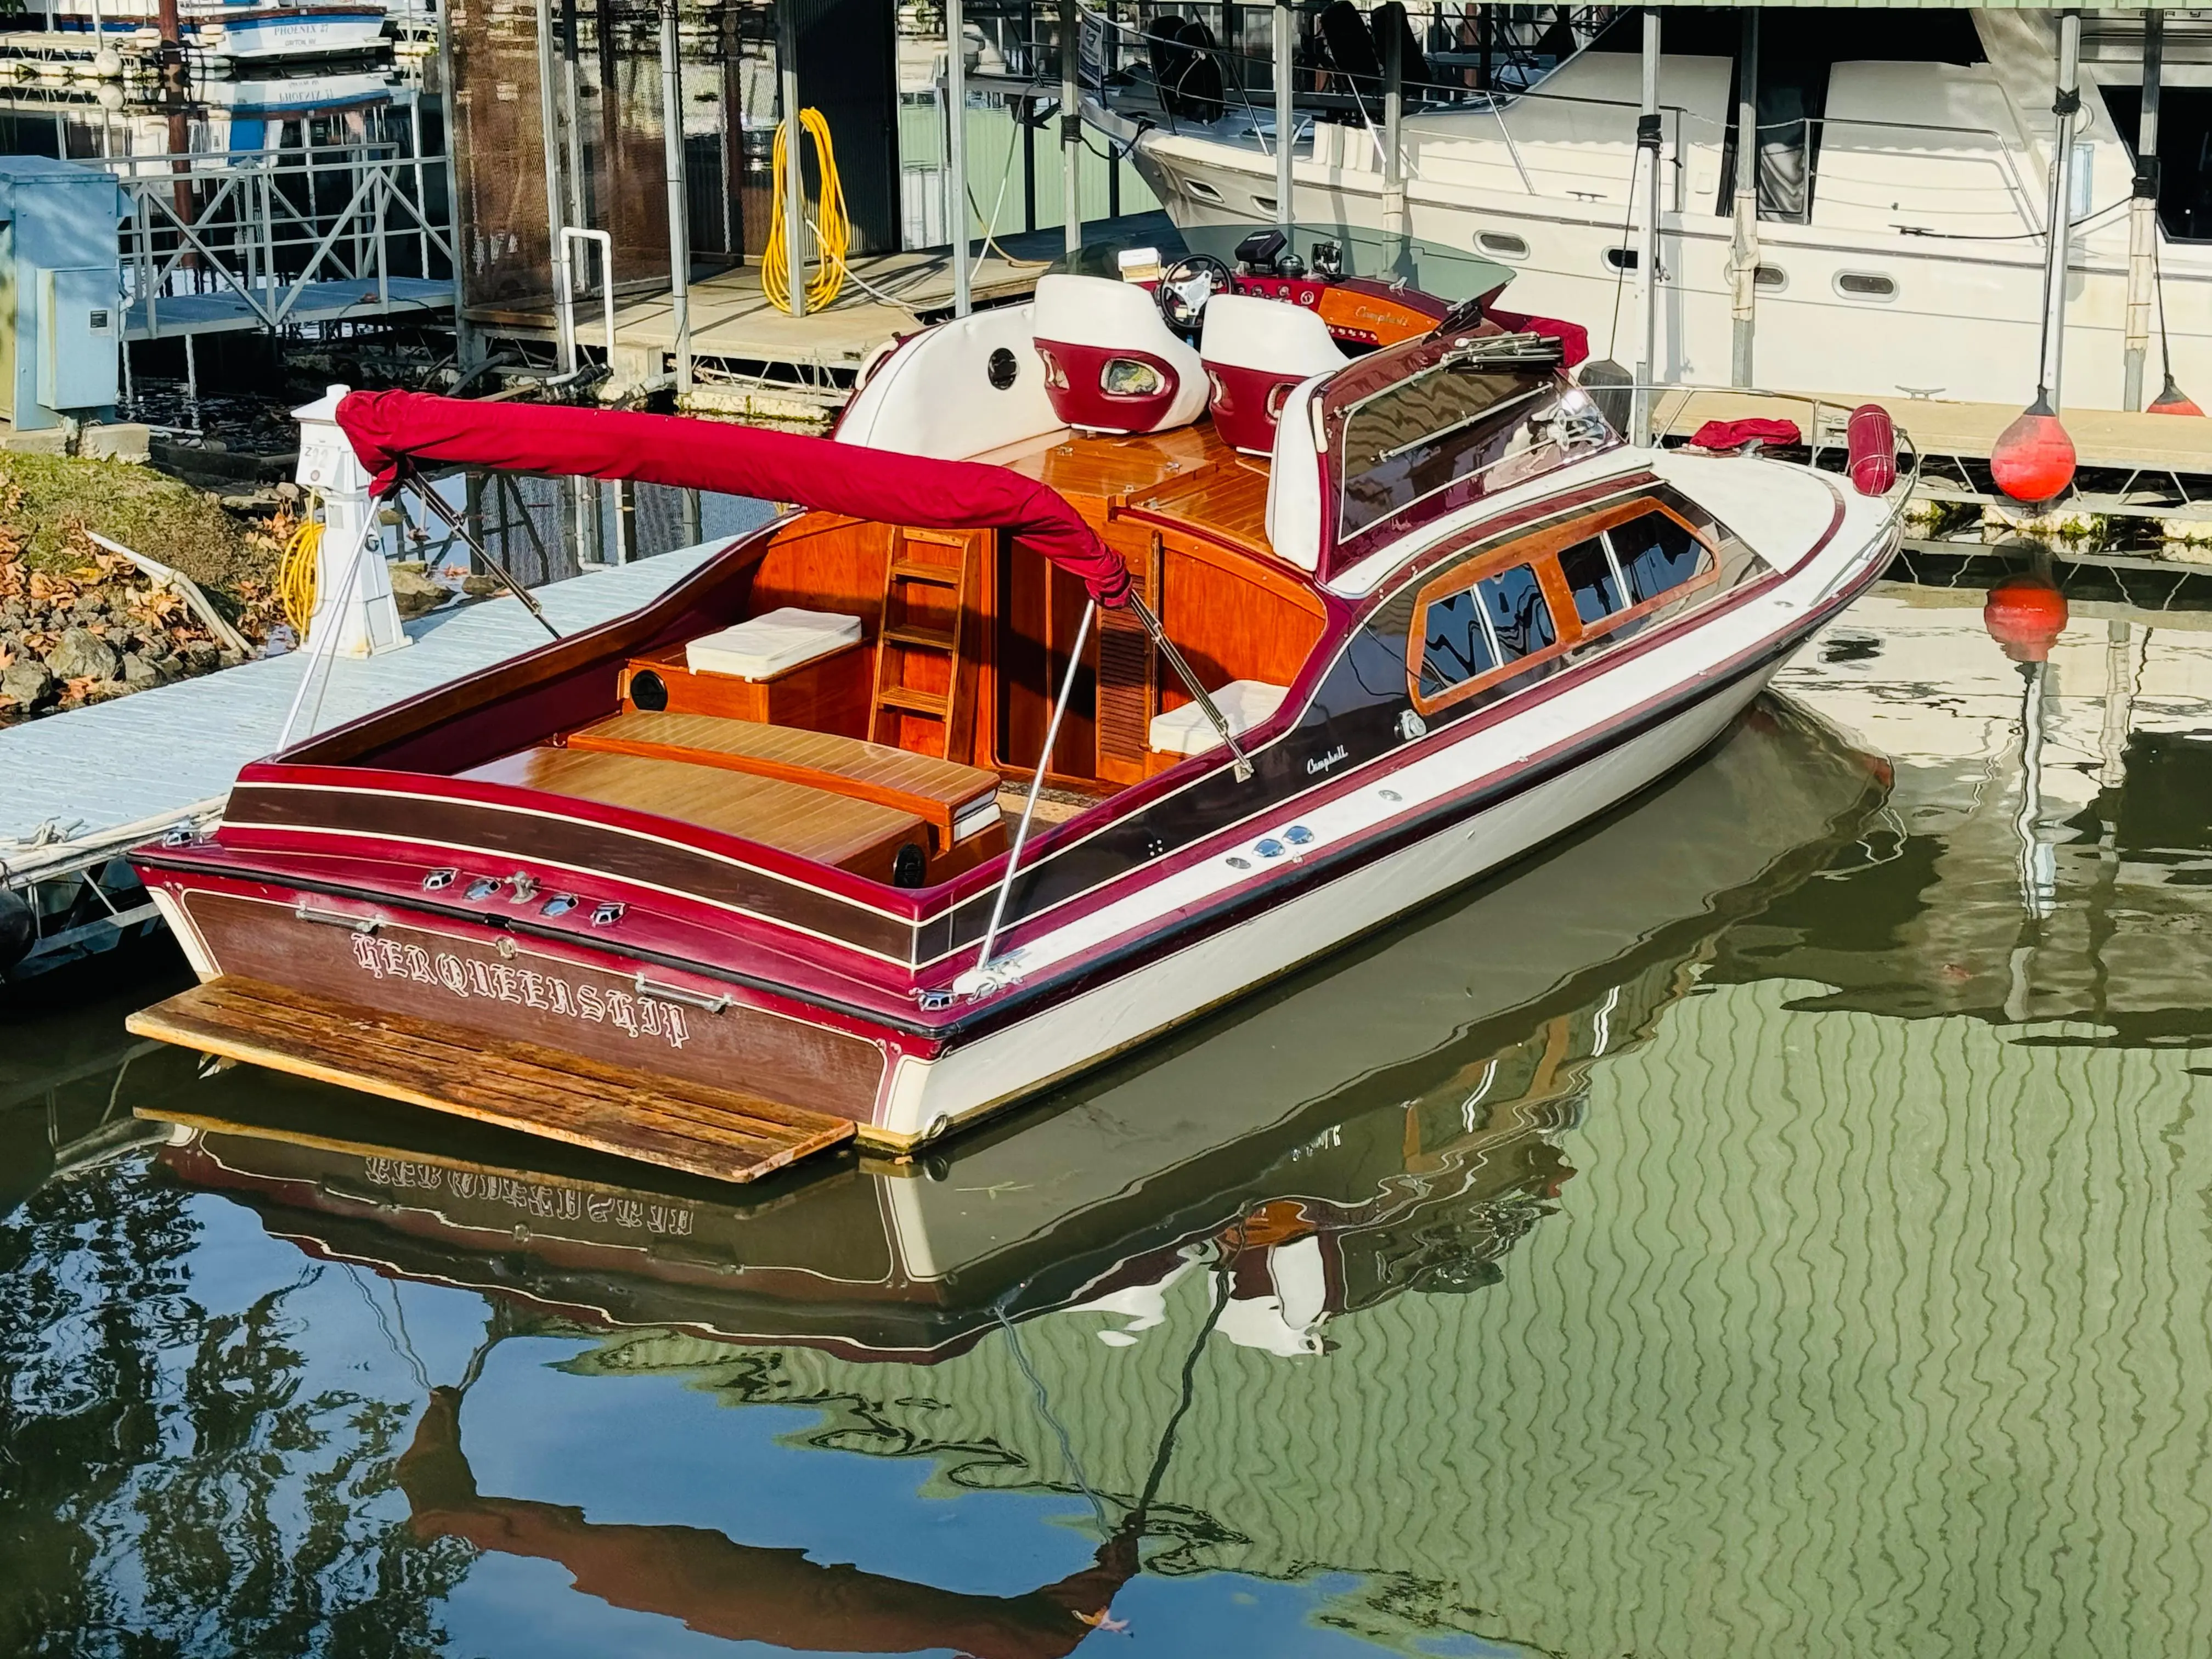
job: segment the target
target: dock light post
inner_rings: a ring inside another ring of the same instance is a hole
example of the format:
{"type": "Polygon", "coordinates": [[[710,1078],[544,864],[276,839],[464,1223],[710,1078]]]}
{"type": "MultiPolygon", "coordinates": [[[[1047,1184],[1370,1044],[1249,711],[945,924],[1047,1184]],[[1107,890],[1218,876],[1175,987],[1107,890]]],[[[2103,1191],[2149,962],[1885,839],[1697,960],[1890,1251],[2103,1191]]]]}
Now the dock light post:
{"type": "Polygon", "coordinates": [[[2124,340],[2123,405],[2130,411],[2144,408],[2145,372],[2156,276],[2157,204],[2160,178],[2158,152],[2162,59],[2162,12],[2154,9],[2144,11],[2139,128],[2130,204],[2124,340]]]}
{"type": "Polygon", "coordinates": [[[1652,388],[1659,371],[1660,296],[1659,235],[1662,121],[1659,102],[1661,18],[1656,8],[1646,8],[1643,14],[1641,111],[1637,125],[1638,148],[1648,167],[1647,199],[1638,260],[1644,290],[1644,337],[1642,358],[1635,375],[1632,441],[1645,447],[1654,443],[1652,388]]]}
{"type": "MultiPolygon", "coordinates": [[[[684,111],[681,86],[678,0],[659,0],[659,45],[664,120],[664,150],[670,246],[671,305],[676,390],[678,398],[690,394],[693,378],[688,296],[690,257],[684,111]]],[[[614,342],[610,338],[609,349],[611,360],[614,342]]]]}
{"type": "Polygon", "coordinates": [[[1082,246],[1079,165],[1083,146],[1079,86],[1079,26],[1076,0],[1060,0],[1060,48],[1061,82],[1060,129],[1063,171],[1063,207],[1066,252],[1073,255],[1082,246]]]}
{"type": "Polygon", "coordinates": [[[1757,116],[1759,27],[1759,10],[1747,8],[1742,14],[1738,70],[1733,239],[1730,262],[1733,322],[1731,384],[1741,388],[1753,386],[1756,275],[1759,256],[1758,233],[1759,171],[1759,131],[1757,116]]]}
{"type": "Polygon", "coordinates": [[[969,261],[969,244],[964,138],[965,109],[964,18],[960,0],[945,0],[945,21],[947,49],[946,101],[948,106],[947,183],[949,228],[952,240],[953,311],[955,317],[967,317],[972,310],[969,261]]]}
{"type": "Polygon", "coordinates": [[[778,63],[785,155],[784,194],[784,240],[790,317],[799,319],[807,313],[802,240],[805,228],[805,203],[798,62],[798,33],[794,5],[788,3],[777,6],[778,63]]]}
{"type": "Polygon", "coordinates": [[[1291,0],[1277,0],[1273,15],[1273,33],[1276,147],[1276,224],[1288,234],[1295,227],[1293,155],[1296,123],[1294,107],[1294,15],[1291,0]]]}

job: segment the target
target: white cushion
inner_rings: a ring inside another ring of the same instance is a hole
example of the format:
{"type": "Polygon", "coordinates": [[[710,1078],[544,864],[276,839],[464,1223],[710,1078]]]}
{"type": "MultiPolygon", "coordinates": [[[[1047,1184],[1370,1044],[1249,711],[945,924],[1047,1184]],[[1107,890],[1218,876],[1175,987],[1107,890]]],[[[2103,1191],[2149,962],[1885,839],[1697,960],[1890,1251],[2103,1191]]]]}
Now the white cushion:
{"type": "MultiPolygon", "coordinates": [[[[1156,716],[1149,725],[1148,746],[1156,752],[1194,755],[1219,746],[1220,738],[1202,707],[1194,701],[1156,716]]],[[[1236,680],[1212,692],[1212,698],[1233,735],[1239,736],[1275,714],[1287,695],[1287,688],[1250,680],[1236,680]]]]}
{"type": "Polygon", "coordinates": [[[750,680],[767,679],[860,641],[863,634],[862,620],[858,617],[784,607],[690,641],[686,649],[688,666],[694,672],[730,675],[750,680]]]}
{"type": "Polygon", "coordinates": [[[1200,352],[1205,362],[1305,378],[1342,367],[1347,360],[1316,312],[1287,301],[1221,293],[1208,301],[1204,313],[1200,352]]]}

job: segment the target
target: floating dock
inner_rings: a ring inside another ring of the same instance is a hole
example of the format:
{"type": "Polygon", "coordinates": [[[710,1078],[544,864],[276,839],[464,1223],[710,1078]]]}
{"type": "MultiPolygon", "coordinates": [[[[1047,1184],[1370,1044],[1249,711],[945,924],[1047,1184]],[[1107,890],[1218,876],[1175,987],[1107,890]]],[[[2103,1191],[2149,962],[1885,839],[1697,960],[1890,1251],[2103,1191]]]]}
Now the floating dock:
{"type": "MultiPolygon", "coordinates": [[[[2075,446],[2080,471],[2073,491],[2052,510],[2058,519],[2104,515],[2168,521],[2168,534],[2212,532],[2212,418],[2067,408],[2060,417],[2075,446]]],[[[1935,399],[1804,394],[1806,439],[1817,449],[1843,449],[1850,411],[1870,401],[1884,407],[1923,459],[1917,498],[1982,505],[2020,520],[2028,510],[1995,490],[1986,464],[1999,435],[2022,411],[2011,405],[1935,399]]],[[[1774,416],[1779,410],[1773,395],[1686,388],[1656,399],[1655,424],[1670,437],[1686,438],[1705,422],[1774,416]]]]}
{"type": "MultiPolygon", "coordinates": [[[[215,820],[240,768],[276,749],[307,659],[295,652],[0,730],[0,882],[18,890],[43,889],[70,902],[70,924],[44,935],[15,973],[19,975],[109,946],[128,933],[158,925],[152,904],[111,864],[131,848],[179,827],[197,827],[215,820]]],[[[410,646],[368,659],[342,659],[319,665],[298,732],[330,728],[545,644],[546,634],[514,599],[502,597],[440,610],[404,624],[410,646]]],[[[564,635],[586,629],[642,605],[726,544],[721,540],[603,569],[534,590],[550,622],[564,635]]]]}

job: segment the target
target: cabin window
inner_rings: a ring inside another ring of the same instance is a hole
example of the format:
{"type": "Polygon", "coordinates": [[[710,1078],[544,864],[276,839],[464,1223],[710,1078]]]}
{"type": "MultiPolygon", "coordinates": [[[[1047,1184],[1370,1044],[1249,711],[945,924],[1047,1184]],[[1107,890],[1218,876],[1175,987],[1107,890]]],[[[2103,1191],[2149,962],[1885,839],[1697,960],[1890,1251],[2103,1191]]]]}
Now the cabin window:
{"type": "Polygon", "coordinates": [[[1708,550],[1686,526],[1667,514],[1653,511],[1603,532],[1613,562],[1625,578],[1631,604],[1645,604],[1690,581],[1710,558],[1708,550]]]}
{"type": "Polygon", "coordinates": [[[1838,274],[1835,280],[1838,291],[1848,297],[1887,300],[1894,298],[1897,293],[1897,283],[1893,277],[1875,273],[1846,271],[1838,274]]]}
{"type": "Polygon", "coordinates": [[[1754,267],[1754,283],[1757,288],[1780,291],[1787,286],[1787,275],[1781,267],[1763,264],[1754,267]]]}
{"type": "Polygon", "coordinates": [[[1557,632],[1534,566],[1523,563],[1427,602],[1422,620],[1419,679],[1424,695],[1434,699],[1554,643],[1557,632]]]}
{"type": "Polygon", "coordinates": [[[1607,249],[1604,256],[1608,267],[1613,270],[1625,272],[1637,270],[1639,267],[1639,260],[1637,250],[1624,246],[1607,249]]]}
{"type": "Polygon", "coordinates": [[[1480,252],[1499,258],[1513,259],[1527,258],[1530,251],[1528,243],[1522,236],[1501,232],[1481,232],[1477,238],[1477,246],[1480,252]]]}
{"type": "Polygon", "coordinates": [[[1185,179],[1182,183],[1185,192],[1193,198],[1218,204],[1222,203],[1224,199],[1219,191],[1211,185],[1195,179],[1185,179]]]}
{"type": "Polygon", "coordinates": [[[1560,555],[1562,572],[1574,601],[1578,619],[1586,628],[1626,607],[1627,583],[1605,538],[1601,536],[1573,545],[1560,555]]]}

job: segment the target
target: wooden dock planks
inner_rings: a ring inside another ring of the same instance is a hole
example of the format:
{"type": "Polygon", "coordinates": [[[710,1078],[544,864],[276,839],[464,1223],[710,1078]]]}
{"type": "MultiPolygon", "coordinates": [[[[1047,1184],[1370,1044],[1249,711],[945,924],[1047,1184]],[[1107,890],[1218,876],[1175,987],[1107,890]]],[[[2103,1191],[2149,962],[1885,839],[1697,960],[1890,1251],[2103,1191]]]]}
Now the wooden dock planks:
{"type": "Polygon", "coordinates": [[[730,1090],[611,1064],[538,1044],[460,1033],[440,1024],[325,999],[250,980],[225,975],[131,1016],[127,1027],[136,1034],[623,1157],[723,1181],[747,1182],[853,1137],[853,1121],[730,1090]]]}

